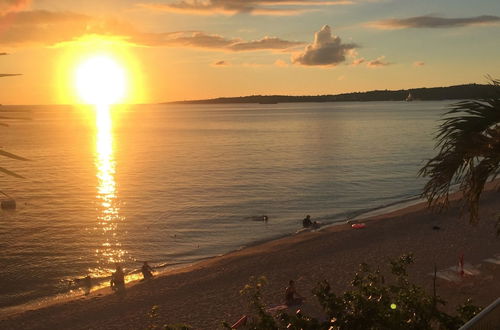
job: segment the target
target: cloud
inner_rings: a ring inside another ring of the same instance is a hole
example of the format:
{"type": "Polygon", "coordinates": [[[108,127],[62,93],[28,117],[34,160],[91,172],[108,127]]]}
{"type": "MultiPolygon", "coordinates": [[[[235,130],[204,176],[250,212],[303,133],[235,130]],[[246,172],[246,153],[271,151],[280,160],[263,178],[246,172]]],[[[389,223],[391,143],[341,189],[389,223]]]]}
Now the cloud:
{"type": "Polygon", "coordinates": [[[365,58],[357,58],[359,59],[354,59],[352,63],[350,64],[353,66],[358,66],[366,61],[365,58]]]}
{"type": "Polygon", "coordinates": [[[421,61],[415,61],[412,65],[416,67],[424,66],[425,64],[425,62],[421,61]]]}
{"type": "Polygon", "coordinates": [[[0,56],[8,55],[8,53],[2,52],[4,53],[0,53],[0,56]]]}
{"type": "Polygon", "coordinates": [[[24,9],[29,5],[31,1],[29,0],[0,0],[0,14],[4,14],[10,12],[19,11],[24,9]]]}
{"type": "Polygon", "coordinates": [[[366,25],[379,29],[394,29],[417,28],[448,28],[478,25],[483,25],[500,24],[500,16],[486,15],[473,17],[459,18],[448,18],[433,16],[420,16],[401,19],[389,19],[372,22],[366,25]]]}
{"type": "Polygon", "coordinates": [[[0,45],[21,46],[36,44],[49,46],[70,44],[72,42],[76,42],[88,35],[98,35],[128,43],[131,45],[157,47],[175,47],[198,48],[209,50],[231,52],[266,51],[282,51],[304,44],[301,42],[289,41],[274,37],[265,37],[261,39],[248,41],[238,38],[227,38],[219,35],[196,31],[182,31],[158,33],[141,32],[133,26],[125,22],[114,20],[100,19],[86,15],[70,12],[54,12],[38,10],[10,13],[0,17],[0,25],[7,26],[0,35],[0,45]]]}
{"type": "Polygon", "coordinates": [[[229,49],[235,51],[242,51],[265,50],[263,49],[272,50],[284,50],[298,46],[303,45],[303,42],[297,42],[289,41],[274,37],[265,36],[265,37],[259,40],[244,42],[240,42],[234,43],[229,46],[229,49]]]}
{"type": "Polygon", "coordinates": [[[341,40],[338,36],[332,36],[330,27],[326,25],[321,28],[321,30],[315,33],[315,37],[313,43],[306,46],[305,51],[292,57],[292,62],[298,64],[310,66],[335,66],[345,61],[347,55],[349,55],[351,50],[355,49],[358,45],[354,44],[343,44],[341,40]]]}
{"type": "Polygon", "coordinates": [[[283,60],[279,59],[274,62],[274,64],[275,66],[280,67],[288,67],[289,65],[288,63],[283,60]]]}
{"type": "Polygon", "coordinates": [[[0,74],[0,77],[4,77],[15,76],[19,76],[23,74],[0,74]]]}
{"type": "Polygon", "coordinates": [[[52,45],[79,37],[87,34],[103,32],[108,29],[101,22],[86,15],[69,12],[53,12],[41,10],[35,11],[10,12],[0,17],[0,23],[3,27],[0,37],[0,44],[4,45],[17,46],[29,44],[35,44],[52,45]]]}
{"type": "Polygon", "coordinates": [[[388,62],[384,61],[385,57],[386,56],[381,56],[376,59],[368,62],[366,64],[367,67],[372,68],[376,68],[386,66],[393,64],[393,63],[388,62]]]}
{"type": "Polygon", "coordinates": [[[222,60],[215,62],[211,65],[216,66],[229,66],[230,64],[229,62],[222,60]]]}
{"type": "Polygon", "coordinates": [[[267,37],[257,40],[247,41],[237,38],[226,38],[220,35],[210,34],[198,31],[185,31],[187,32],[164,33],[149,33],[133,35],[130,39],[130,41],[141,45],[154,46],[186,47],[191,48],[202,48],[209,50],[232,52],[267,51],[284,51],[297,46],[303,45],[303,42],[288,41],[275,37],[267,37]]]}
{"type": "Polygon", "coordinates": [[[208,15],[217,14],[232,15],[242,13],[248,13],[256,15],[296,15],[311,10],[311,7],[329,6],[336,5],[346,5],[353,4],[355,1],[347,0],[332,0],[328,1],[314,0],[200,0],[181,0],[167,4],[154,2],[142,3],[137,4],[137,6],[148,10],[188,14],[203,15],[208,15]]]}

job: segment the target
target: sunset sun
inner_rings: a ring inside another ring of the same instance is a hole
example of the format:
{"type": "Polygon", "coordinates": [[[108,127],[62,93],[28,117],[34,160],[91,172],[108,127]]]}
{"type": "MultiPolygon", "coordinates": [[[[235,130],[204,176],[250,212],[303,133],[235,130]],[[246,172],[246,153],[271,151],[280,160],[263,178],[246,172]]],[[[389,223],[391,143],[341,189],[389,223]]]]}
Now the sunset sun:
{"type": "Polygon", "coordinates": [[[101,55],[88,58],[79,64],[76,69],[75,76],[75,84],[77,92],[82,101],[89,104],[100,105],[108,105],[120,102],[124,98],[126,90],[127,84],[125,69],[121,66],[119,62],[109,55],[101,55]]]}

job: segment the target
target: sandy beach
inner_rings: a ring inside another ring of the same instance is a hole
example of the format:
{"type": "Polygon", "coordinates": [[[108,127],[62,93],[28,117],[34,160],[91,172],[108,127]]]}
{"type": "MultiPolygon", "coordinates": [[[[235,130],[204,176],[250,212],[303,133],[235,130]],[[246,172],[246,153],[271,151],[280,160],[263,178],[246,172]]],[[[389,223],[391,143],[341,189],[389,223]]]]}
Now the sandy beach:
{"type": "Polygon", "coordinates": [[[318,281],[327,279],[338,294],[346,289],[359,264],[364,262],[386,268],[388,260],[409,252],[414,254],[415,264],[409,268],[410,277],[430,291],[434,266],[444,273],[455,275],[445,270],[458,264],[459,255],[464,254],[465,265],[473,265],[476,272],[455,281],[438,279],[437,294],[449,302],[447,308],[451,309],[471,296],[475,304],[485,306],[497,298],[500,291],[500,264],[484,261],[500,255],[500,238],[496,236],[495,223],[499,213],[500,197],[497,190],[491,187],[484,193],[481,203],[481,221],[477,226],[470,225],[467,219],[460,216],[459,208],[454,202],[446,213],[439,214],[431,213],[423,202],[397,211],[363,220],[367,228],[356,230],[347,224],[329,227],[319,231],[303,233],[243,249],[159,276],[152,281],[130,284],[124,297],[113,294],[107,289],[61,303],[2,316],[0,328],[5,329],[146,329],[150,323],[149,313],[154,305],[158,306],[159,316],[157,320],[159,324],[174,323],[186,323],[196,329],[218,329],[223,320],[233,322],[249,311],[247,301],[238,293],[252,276],[267,276],[268,284],[264,290],[265,301],[271,306],[282,302],[284,289],[289,279],[295,279],[298,292],[307,297],[305,308],[314,311],[316,306],[311,290],[318,281]]]}

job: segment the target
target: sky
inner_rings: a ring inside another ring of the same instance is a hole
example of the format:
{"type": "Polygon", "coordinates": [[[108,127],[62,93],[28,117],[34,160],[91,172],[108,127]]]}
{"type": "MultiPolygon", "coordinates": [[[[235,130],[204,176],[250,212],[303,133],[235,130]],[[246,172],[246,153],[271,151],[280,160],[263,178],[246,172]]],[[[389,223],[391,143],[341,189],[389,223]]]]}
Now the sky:
{"type": "Polygon", "coordinates": [[[0,104],[64,104],[76,102],[73,78],[75,70],[85,57],[101,53],[112,53],[127,70],[130,82],[127,103],[152,103],[168,101],[263,94],[314,95],[373,90],[444,86],[468,83],[487,83],[487,75],[500,79],[500,0],[202,0],[0,0],[0,104]]]}

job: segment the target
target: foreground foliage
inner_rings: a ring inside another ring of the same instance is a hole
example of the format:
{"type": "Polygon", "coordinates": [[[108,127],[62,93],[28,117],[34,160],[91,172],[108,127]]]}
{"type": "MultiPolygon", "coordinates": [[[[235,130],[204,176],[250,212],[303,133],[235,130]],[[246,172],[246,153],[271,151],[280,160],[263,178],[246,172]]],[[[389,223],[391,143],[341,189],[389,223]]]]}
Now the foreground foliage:
{"type": "MultiPolygon", "coordinates": [[[[327,280],[317,284],[313,292],[322,307],[324,316],[320,319],[306,315],[299,310],[293,315],[284,313],[275,317],[268,312],[262,298],[261,291],[265,284],[265,278],[254,279],[241,291],[249,298],[253,312],[245,329],[265,330],[286,329],[301,329],[305,330],[322,329],[328,330],[343,329],[355,330],[376,329],[457,329],[481,310],[468,301],[457,309],[456,315],[449,315],[438,308],[446,303],[437,296],[427,294],[424,290],[409,281],[407,272],[407,268],[413,261],[413,256],[404,254],[400,259],[391,261],[391,281],[387,281],[380,271],[371,269],[367,264],[362,264],[351,283],[352,289],[340,295],[334,294],[327,280]]],[[[224,326],[230,330],[230,325],[225,321],[224,326]]]]}

